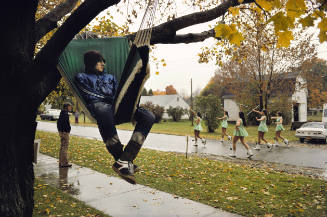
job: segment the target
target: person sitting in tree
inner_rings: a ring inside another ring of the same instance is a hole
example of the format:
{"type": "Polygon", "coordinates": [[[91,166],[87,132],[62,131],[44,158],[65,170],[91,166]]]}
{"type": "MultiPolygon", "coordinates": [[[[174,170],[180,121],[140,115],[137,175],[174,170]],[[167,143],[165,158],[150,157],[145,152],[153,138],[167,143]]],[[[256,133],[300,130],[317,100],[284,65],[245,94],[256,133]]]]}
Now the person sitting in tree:
{"type": "Polygon", "coordinates": [[[124,149],[119,139],[115,125],[114,108],[113,101],[118,85],[117,81],[114,75],[106,73],[104,69],[105,64],[105,60],[100,52],[92,50],[85,53],[84,55],[85,73],[78,73],[75,77],[75,83],[80,90],[82,95],[86,102],[86,105],[92,116],[96,119],[100,133],[108,151],[112,155],[116,162],[111,166],[117,174],[130,183],[135,184],[135,178],[134,173],[140,169],[133,163],[133,162],[140,150],[142,145],[151,129],[156,117],[149,111],[143,108],[139,107],[135,111],[133,119],[137,122],[131,138],[124,149]]]}

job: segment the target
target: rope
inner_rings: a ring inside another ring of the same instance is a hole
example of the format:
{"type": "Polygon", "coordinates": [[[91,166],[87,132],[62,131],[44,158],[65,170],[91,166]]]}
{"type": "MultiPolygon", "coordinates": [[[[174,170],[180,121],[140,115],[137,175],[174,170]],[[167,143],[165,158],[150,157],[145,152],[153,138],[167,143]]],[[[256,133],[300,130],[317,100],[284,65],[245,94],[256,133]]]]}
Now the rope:
{"type": "Polygon", "coordinates": [[[139,29],[137,33],[136,34],[135,39],[133,43],[134,44],[138,47],[147,45],[148,46],[150,45],[150,41],[151,37],[153,24],[155,15],[156,7],[157,9],[158,0],[150,0],[145,12],[144,16],[143,16],[141,24],[139,29]]]}

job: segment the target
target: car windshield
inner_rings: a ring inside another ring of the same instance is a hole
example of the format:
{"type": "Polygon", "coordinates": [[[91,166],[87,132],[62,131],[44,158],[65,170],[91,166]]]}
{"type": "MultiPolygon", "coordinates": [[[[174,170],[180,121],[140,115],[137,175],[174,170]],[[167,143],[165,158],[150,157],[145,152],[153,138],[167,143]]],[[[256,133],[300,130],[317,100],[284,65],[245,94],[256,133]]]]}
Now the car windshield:
{"type": "Polygon", "coordinates": [[[308,122],[310,123],[306,123],[302,125],[302,129],[303,127],[314,128],[327,128],[326,125],[326,123],[312,122],[308,122]]]}

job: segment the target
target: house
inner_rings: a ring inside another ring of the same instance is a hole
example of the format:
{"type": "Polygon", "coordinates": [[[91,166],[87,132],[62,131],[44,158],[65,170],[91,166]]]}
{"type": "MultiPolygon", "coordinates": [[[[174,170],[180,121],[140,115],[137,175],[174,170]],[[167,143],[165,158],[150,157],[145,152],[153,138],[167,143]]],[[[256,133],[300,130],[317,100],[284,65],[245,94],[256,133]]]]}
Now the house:
{"type": "MultiPolygon", "coordinates": [[[[282,86],[281,90],[277,90],[286,93],[292,102],[292,128],[295,129],[302,125],[303,123],[307,122],[307,103],[308,93],[305,79],[300,76],[299,73],[292,73],[285,75],[281,75],[283,80],[291,81],[295,85],[291,92],[286,89],[291,88],[292,84],[287,86],[288,87],[282,86]]],[[[234,95],[225,90],[222,97],[224,108],[229,114],[229,121],[236,121],[238,118],[238,114],[240,110],[239,106],[234,99],[234,95]]],[[[272,98],[274,97],[274,93],[272,93],[272,98]]]]}
{"type": "MultiPolygon", "coordinates": [[[[141,96],[140,100],[140,104],[145,104],[146,102],[150,102],[154,104],[154,105],[158,105],[164,107],[165,111],[163,115],[164,120],[165,119],[169,119],[172,117],[169,117],[166,111],[170,106],[175,107],[179,106],[185,109],[189,110],[191,108],[190,107],[185,101],[182,97],[177,94],[173,94],[175,95],[161,95],[145,96],[141,96]]],[[[184,115],[183,114],[182,119],[187,119],[189,118],[188,115],[184,115]]]]}

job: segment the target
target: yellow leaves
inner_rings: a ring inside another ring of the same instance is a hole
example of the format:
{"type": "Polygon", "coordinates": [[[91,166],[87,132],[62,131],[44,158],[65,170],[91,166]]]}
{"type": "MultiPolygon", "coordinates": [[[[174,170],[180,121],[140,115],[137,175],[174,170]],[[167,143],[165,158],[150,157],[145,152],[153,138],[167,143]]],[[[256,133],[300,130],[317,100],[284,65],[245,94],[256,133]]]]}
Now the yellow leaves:
{"type": "Polygon", "coordinates": [[[240,46],[241,41],[245,39],[244,38],[240,32],[236,29],[236,25],[234,24],[229,25],[223,24],[218,24],[215,28],[216,35],[214,36],[229,40],[230,43],[240,46]]]}
{"type": "Polygon", "coordinates": [[[319,40],[321,43],[325,41],[327,41],[327,19],[325,16],[318,25],[318,27],[320,30],[319,36],[319,40]]]}
{"type": "Polygon", "coordinates": [[[293,35],[291,31],[285,31],[283,32],[279,32],[277,33],[278,39],[277,45],[278,49],[280,47],[288,47],[290,45],[290,41],[294,39],[293,35]]]}
{"type": "Polygon", "coordinates": [[[239,8],[235,7],[231,7],[230,9],[229,7],[229,12],[233,15],[231,16],[235,16],[239,15],[239,8]]]}
{"type": "Polygon", "coordinates": [[[270,11],[272,9],[273,5],[271,1],[263,0],[256,0],[256,1],[261,7],[267,11],[270,11]]]}
{"type": "Polygon", "coordinates": [[[294,18],[300,16],[306,12],[307,8],[305,4],[304,0],[288,0],[286,4],[287,16],[294,18]]]}
{"type": "Polygon", "coordinates": [[[291,18],[284,15],[283,12],[279,12],[272,17],[271,17],[270,21],[272,21],[274,22],[275,32],[278,32],[282,30],[283,31],[287,31],[289,27],[290,28],[294,27],[294,20],[291,18]]]}
{"type": "Polygon", "coordinates": [[[314,19],[315,21],[314,17],[313,17],[309,15],[305,17],[299,20],[299,21],[302,25],[303,27],[307,27],[315,25],[314,24],[314,19]]]}

